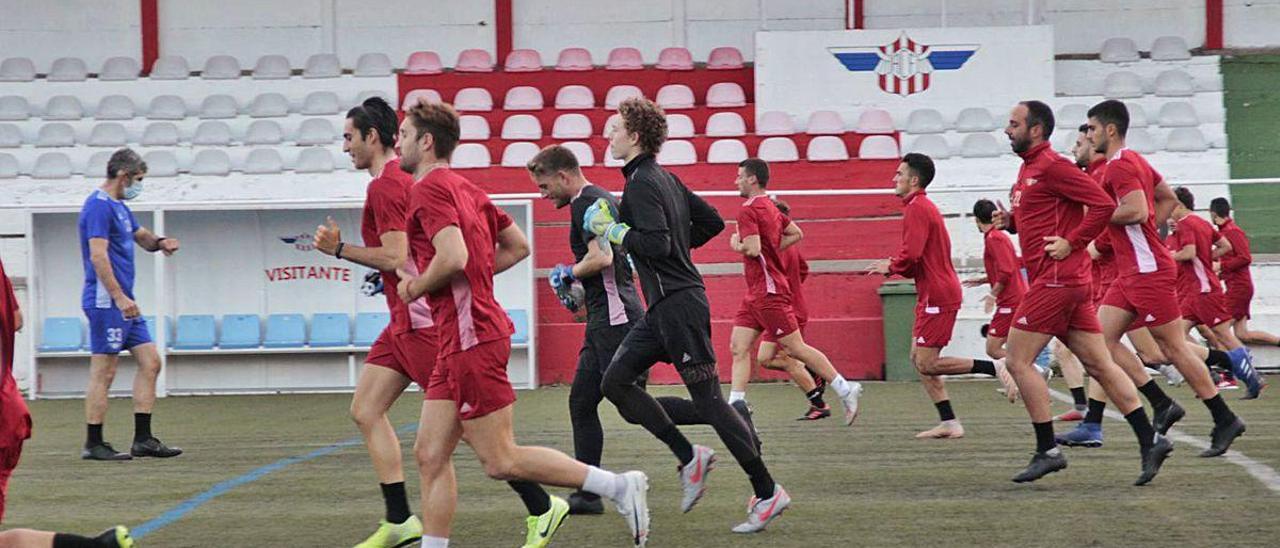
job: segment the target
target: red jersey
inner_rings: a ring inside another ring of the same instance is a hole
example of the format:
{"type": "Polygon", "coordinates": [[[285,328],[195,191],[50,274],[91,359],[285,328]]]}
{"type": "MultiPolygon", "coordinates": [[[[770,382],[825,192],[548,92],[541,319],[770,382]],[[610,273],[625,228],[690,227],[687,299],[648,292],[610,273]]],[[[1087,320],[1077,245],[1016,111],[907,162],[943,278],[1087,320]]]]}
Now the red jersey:
{"type": "Polygon", "coordinates": [[[1021,272],[1021,264],[1010,238],[1003,231],[993,229],[987,231],[984,237],[984,249],[983,262],[988,282],[993,288],[997,284],[1003,284],[1004,288],[997,297],[997,307],[1017,308],[1027,288],[1021,272]]]}
{"type": "Polygon", "coordinates": [[[439,333],[441,358],[465,351],[483,343],[510,337],[514,330],[512,323],[494,295],[495,257],[499,232],[514,223],[509,216],[491,202],[484,191],[448,167],[437,167],[411,188],[407,230],[412,259],[421,273],[425,271],[436,253],[432,240],[439,231],[450,226],[459,227],[466,246],[468,258],[463,271],[455,275],[448,286],[429,294],[428,298],[439,333]]]}
{"type": "Polygon", "coordinates": [[[0,448],[14,447],[31,436],[31,423],[30,414],[12,375],[15,343],[17,300],[1,261],[0,264],[0,448]]]}
{"type": "Polygon", "coordinates": [[[1102,186],[1117,204],[1125,196],[1135,191],[1143,191],[1148,208],[1148,218],[1141,223],[1126,225],[1109,224],[1108,229],[1115,254],[1116,268],[1120,278],[1158,272],[1174,272],[1176,265],[1171,255],[1163,244],[1155,225],[1154,188],[1163,181],[1161,175],[1154,170],[1140,154],[1126,148],[1119,151],[1108,161],[1102,176],[1102,186]]]}
{"type": "Polygon", "coordinates": [[[1021,254],[1031,283],[1060,287],[1082,286],[1090,283],[1090,260],[1085,247],[1103,230],[1115,208],[1114,202],[1093,179],[1064,157],[1052,150],[1048,142],[1043,142],[1020,154],[1024,161],[1011,192],[1012,226],[1020,236],[1021,254]],[[1051,236],[1064,237],[1072,247],[1071,253],[1062,260],[1052,259],[1044,250],[1045,238],[1051,236]]]}
{"type": "Polygon", "coordinates": [[[905,203],[902,233],[902,245],[899,254],[890,261],[889,273],[915,279],[919,305],[926,307],[936,307],[946,310],[958,309],[962,301],[962,289],[952,263],[950,239],[943,219],[935,204],[928,197],[923,189],[902,199],[905,203]]]}
{"type": "Polygon", "coordinates": [[[1189,261],[1178,261],[1177,290],[1179,295],[1194,295],[1200,293],[1221,292],[1220,282],[1213,270],[1212,246],[1218,237],[1217,233],[1209,222],[1194,214],[1189,214],[1177,222],[1175,233],[1168,238],[1175,243],[1169,247],[1173,251],[1178,251],[1189,245],[1195,245],[1196,255],[1189,261]]]}
{"type": "Polygon", "coordinates": [[[758,236],[760,240],[760,254],[755,257],[743,256],[744,272],[748,288],[746,300],[750,301],[770,295],[790,296],[790,290],[786,271],[781,260],[779,249],[782,232],[788,221],[766,195],[755,195],[745,201],[737,216],[737,229],[739,237],[744,240],[750,236],[758,236]]]}
{"type": "MultiPolygon", "coordinates": [[[[361,227],[362,240],[366,247],[382,247],[381,236],[388,232],[405,232],[406,212],[409,200],[409,190],[413,184],[412,176],[400,169],[400,161],[396,158],[386,163],[378,176],[368,184],[361,227]]],[[[395,271],[380,271],[383,281],[384,293],[390,313],[389,329],[396,334],[405,332],[412,328],[423,328],[432,326],[429,307],[424,297],[407,306],[396,295],[399,278],[395,271]]],[[[410,272],[415,270],[409,261],[410,272]]]]}
{"type": "Polygon", "coordinates": [[[1251,275],[1249,267],[1252,261],[1249,240],[1243,230],[1236,225],[1232,219],[1226,219],[1218,228],[1219,234],[1228,240],[1232,247],[1230,252],[1220,257],[1221,272],[1222,280],[1229,284],[1252,285],[1251,275]]]}
{"type": "Polygon", "coordinates": [[[795,244],[785,249],[780,253],[791,293],[791,302],[793,311],[799,323],[805,323],[808,317],[807,306],[802,286],[809,273],[809,265],[799,250],[799,245],[795,244]]]}
{"type": "Polygon", "coordinates": [[[1114,251],[1111,245],[1109,233],[1104,231],[1094,242],[1095,249],[1098,251],[1099,257],[1093,261],[1093,268],[1094,284],[1103,292],[1113,283],[1117,276],[1114,258],[1114,251]]]}

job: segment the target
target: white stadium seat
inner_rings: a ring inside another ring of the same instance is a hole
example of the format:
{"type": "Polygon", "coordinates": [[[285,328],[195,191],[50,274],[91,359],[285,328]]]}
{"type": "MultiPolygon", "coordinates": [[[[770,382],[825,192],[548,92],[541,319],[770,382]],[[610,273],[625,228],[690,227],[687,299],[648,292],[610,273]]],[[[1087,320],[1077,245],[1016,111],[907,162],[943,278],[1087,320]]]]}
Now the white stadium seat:
{"type": "Polygon", "coordinates": [[[96,107],[94,117],[99,120],[125,120],[134,118],[136,114],[136,108],[134,102],[129,97],[122,95],[109,95],[102,98],[98,103],[96,107]]]}
{"type": "Polygon", "coordinates": [[[1115,99],[1132,98],[1141,97],[1145,92],[1141,78],[1135,73],[1127,71],[1119,71],[1108,74],[1104,81],[1103,88],[1103,94],[1106,98],[1115,99]]]}
{"type": "Polygon", "coordinates": [[[230,159],[225,151],[216,149],[206,149],[198,152],[195,156],[190,169],[191,175],[206,176],[225,176],[229,174],[231,170],[231,163],[230,159]]]}
{"type": "Polygon", "coordinates": [[[1176,152],[1202,152],[1208,150],[1209,146],[1204,136],[1198,128],[1192,127],[1181,127],[1173,129],[1168,133],[1165,146],[1165,151],[1176,152]]]}
{"type": "Polygon", "coordinates": [[[570,47],[560,51],[556,65],[554,70],[561,71],[589,71],[595,68],[590,51],[584,48],[576,47],[570,47]]]}
{"type": "Polygon", "coordinates": [[[255,118],[272,117],[280,117],[287,116],[289,111],[289,102],[281,93],[265,93],[256,96],[248,107],[247,112],[250,116],[255,118]]]}
{"type": "Polygon", "coordinates": [[[154,80],[180,80],[187,79],[190,75],[191,71],[185,57],[178,55],[168,55],[159,57],[153,65],[149,77],[154,80]]]}
{"type": "Polygon", "coordinates": [[[110,158],[114,151],[107,151],[103,150],[95,153],[87,159],[85,166],[81,173],[87,177],[97,178],[106,176],[107,168],[110,158]]]}
{"type": "Polygon", "coordinates": [[[581,167],[589,167],[595,165],[594,153],[592,149],[587,143],[576,141],[561,143],[567,149],[573,153],[581,167]]]}
{"type": "Polygon", "coordinates": [[[94,125],[91,131],[87,144],[91,146],[100,147],[121,147],[126,145],[128,141],[128,136],[125,128],[122,124],[115,122],[105,122],[94,125]]]}
{"type": "Polygon", "coordinates": [[[0,120],[17,121],[30,119],[30,105],[24,97],[12,95],[0,96],[0,120]]]}
{"type": "Polygon", "coordinates": [[[1150,57],[1154,61],[1174,61],[1191,60],[1191,55],[1187,43],[1181,36],[1163,36],[1155,39],[1151,47],[1150,57]]]}
{"type": "Polygon", "coordinates": [[[326,145],[334,142],[337,136],[337,132],[329,119],[323,118],[307,118],[302,121],[298,128],[298,133],[296,141],[297,145],[326,145]]]}
{"type": "Polygon", "coordinates": [[[322,147],[310,147],[304,149],[300,152],[293,170],[298,173],[326,173],[334,171],[334,163],[333,158],[329,151],[322,147]]]}
{"type": "Polygon", "coordinates": [[[964,133],[975,132],[983,132],[995,130],[998,127],[991,113],[987,109],[979,107],[970,107],[962,110],[958,113],[955,124],[956,131],[964,133]]]}
{"type": "Polygon", "coordinates": [[[727,70],[744,68],[744,61],[741,51],[734,47],[718,47],[711,50],[708,56],[708,60],[705,67],[710,70],[727,70]]]}
{"type": "Polygon", "coordinates": [[[172,177],[177,175],[179,170],[178,161],[171,151],[158,150],[160,151],[149,151],[143,155],[143,159],[148,168],[147,177],[172,177]]]}
{"type": "Polygon", "coordinates": [[[353,74],[357,77],[378,77],[391,75],[393,68],[389,57],[383,53],[365,53],[358,57],[353,74]]]}
{"type": "Polygon", "coordinates": [[[186,106],[181,97],[174,95],[161,95],[153,98],[149,106],[147,114],[147,119],[158,120],[180,120],[186,117],[187,111],[186,106]]]}
{"type": "Polygon", "coordinates": [[[454,107],[459,111],[491,111],[493,108],[493,101],[492,97],[487,89],[474,87],[460,89],[455,96],[454,101],[454,107]]]}
{"type": "Polygon", "coordinates": [[[849,154],[844,142],[841,138],[828,135],[815,137],[810,140],[806,152],[806,157],[810,162],[833,161],[844,161],[849,159],[849,154]]]}
{"type": "Polygon", "coordinates": [[[216,94],[205,97],[201,104],[199,117],[202,119],[225,119],[234,118],[239,115],[239,107],[236,101],[231,95],[223,94],[216,94]]]}
{"type": "Polygon", "coordinates": [[[83,81],[87,79],[88,71],[84,61],[78,58],[65,57],[56,59],[53,63],[46,79],[51,82],[72,81],[83,81]]]}
{"type": "Polygon", "coordinates": [[[16,158],[9,154],[0,153],[0,179],[6,179],[17,178],[20,173],[20,169],[19,164],[16,158]]]}
{"type": "Polygon", "coordinates": [[[896,130],[891,116],[888,112],[881,109],[870,108],[863,111],[860,115],[854,131],[861,134],[877,134],[894,133],[896,130]]]}
{"type": "Polygon", "coordinates": [[[744,90],[739,84],[731,82],[721,82],[711,85],[707,92],[706,101],[706,106],[714,108],[720,108],[741,107],[746,105],[746,96],[744,90]]]}
{"type": "Polygon", "coordinates": [[[1193,105],[1187,102],[1181,101],[1172,101],[1163,104],[1160,109],[1158,116],[1158,124],[1162,127],[1193,127],[1200,125],[1200,119],[1193,105]]]}
{"type": "Polygon", "coordinates": [[[913,138],[906,147],[905,151],[909,153],[917,153],[924,154],[935,160],[947,159],[951,156],[950,147],[944,136],[940,134],[926,134],[913,138]]]}
{"type": "Polygon", "coordinates": [[[643,97],[643,93],[638,87],[631,85],[615,85],[608,90],[605,101],[605,108],[609,110],[617,110],[619,104],[625,100],[634,97],[643,97]]]}
{"type": "Polygon", "coordinates": [[[555,119],[552,130],[552,137],[556,139],[589,139],[593,133],[590,119],[583,114],[571,113],[569,114],[562,114],[555,119]]]}
{"type": "Polygon", "coordinates": [[[539,119],[531,115],[525,114],[519,114],[507,117],[504,121],[501,133],[501,138],[505,140],[536,140],[542,138],[542,129],[539,119]]]}
{"type": "Polygon", "coordinates": [[[439,74],[443,72],[443,64],[437,52],[431,51],[417,51],[410,54],[404,70],[404,74],[439,74]]]}
{"type": "Polygon", "coordinates": [[[141,144],[145,146],[170,146],[177,145],[180,140],[180,133],[178,127],[174,124],[170,122],[158,122],[149,124],[144,128],[141,140],[141,144]]]}
{"type": "Polygon", "coordinates": [[[1158,74],[1155,80],[1154,89],[1155,96],[1166,97],[1189,97],[1195,94],[1195,83],[1191,76],[1182,70],[1168,70],[1158,74]]]}
{"type": "Polygon", "coordinates": [[[463,143],[456,148],[451,158],[450,164],[452,168],[459,169],[482,168],[488,168],[491,164],[491,157],[488,149],[485,145],[477,143],[463,143]]]}
{"type": "Polygon", "coordinates": [[[757,119],[756,130],[756,135],[770,136],[794,135],[796,132],[794,122],[790,115],[784,112],[776,111],[767,111],[760,114],[757,119]]]}
{"type": "Polygon", "coordinates": [[[1134,62],[1140,59],[1137,47],[1132,39],[1120,37],[1105,39],[1099,52],[1100,60],[1105,63],[1134,62]]]}
{"type": "Polygon", "coordinates": [[[201,123],[197,126],[191,139],[192,145],[215,146],[226,146],[230,144],[233,139],[231,129],[225,122],[217,121],[207,121],[201,123]]]}
{"type": "Polygon", "coordinates": [[[270,174],[281,173],[283,170],[283,161],[280,155],[275,149],[269,148],[258,148],[250,151],[246,158],[242,171],[247,174],[270,174]]]}
{"type": "Polygon", "coordinates": [[[68,95],[57,95],[50,98],[46,104],[43,116],[44,120],[78,120],[83,117],[84,111],[80,102],[76,97],[68,95]]]}
{"type": "MultiPolygon", "coordinates": [[[[621,124],[621,118],[620,114],[614,113],[609,116],[602,128],[601,136],[607,139],[612,128],[617,124],[621,124]]],[[[672,116],[684,116],[682,115],[667,115],[668,127],[668,138],[672,137],[671,132],[672,116]]],[[[690,132],[688,136],[692,137],[692,122],[690,118],[689,123],[690,132]]]]}
{"type": "Polygon", "coordinates": [[[516,49],[507,54],[502,71],[510,73],[529,72],[535,72],[543,70],[543,63],[540,55],[537,50],[527,49],[516,49]]]}
{"type": "Polygon", "coordinates": [[[792,138],[781,136],[765,138],[760,144],[757,153],[758,157],[768,162],[791,162],[799,160],[798,148],[792,138]]]}
{"type": "Polygon", "coordinates": [[[19,127],[13,124],[4,123],[0,125],[0,148],[15,148],[20,147],[23,143],[23,136],[19,127]]]}
{"type": "Polygon", "coordinates": [[[1055,114],[1055,127],[1066,129],[1076,129],[1078,126],[1087,122],[1087,118],[1088,106],[1077,103],[1074,103],[1061,106],[1055,114]]]}
{"type": "Polygon", "coordinates": [[[913,110],[908,117],[906,132],[914,134],[921,134],[942,133],[946,131],[946,124],[941,113],[934,109],[927,108],[913,110]]]}
{"type": "Polygon", "coordinates": [[[216,55],[207,59],[205,64],[201,73],[201,78],[210,80],[231,79],[238,79],[241,75],[241,68],[238,61],[234,57],[227,55],[216,55]]]}
{"type": "Polygon", "coordinates": [[[490,127],[488,122],[484,117],[476,115],[460,115],[460,140],[486,140],[490,138],[490,127]]]}
{"type": "Polygon", "coordinates": [[[509,144],[505,147],[501,161],[501,167],[510,167],[523,168],[540,150],[536,144],[528,142],[517,142],[509,144]]]}
{"type": "Polygon", "coordinates": [[[737,139],[721,139],[712,142],[708,152],[707,163],[714,164],[736,164],[748,158],[749,154],[744,143],[737,139]]]}
{"type": "Polygon", "coordinates": [[[316,115],[337,114],[342,111],[341,102],[335,93],[328,91],[315,91],[310,93],[305,97],[301,113],[305,115],[316,115]]]}
{"type": "Polygon", "coordinates": [[[99,81],[128,81],[137,79],[141,71],[138,63],[135,59],[128,57],[110,57],[104,61],[103,65],[98,75],[99,81]]]}
{"type": "Polygon", "coordinates": [[[50,148],[71,147],[75,145],[75,132],[71,125],[59,122],[57,123],[47,123],[40,126],[35,145],[42,148],[50,148]]]}
{"type": "Polygon", "coordinates": [[[73,171],[72,163],[68,155],[60,152],[51,152],[41,154],[36,160],[31,175],[35,179],[65,179],[70,177],[73,171]]]}
{"type": "Polygon", "coordinates": [[[258,59],[252,72],[252,78],[256,80],[266,80],[287,79],[291,77],[292,73],[292,68],[288,59],[283,55],[274,54],[276,55],[264,55],[258,59]]]}
{"type": "Polygon", "coordinates": [[[537,88],[530,86],[517,86],[509,89],[505,96],[503,109],[513,111],[536,110],[540,110],[545,106],[541,92],[537,88]]]}
{"type": "Polygon", "coordinates": [[[687,48],[681,47],[667,47],[660,51],[658,59],[654,67],[661,70],[675,70],[679,71],[694,70],[694,65],[691,53],[687,48]]]}
{"type": "Polygon", "coordinates": [[[595,107],[593,91],[586,86],[580,85],[568,85],[560,88],[557,92],[555,99],[555,108],[561,110],[569,110],[590,109],[595,107]]]}
{"type": "Polygon", "coordinates": [[[494,62],[489,52],[483,49],[467,49],[460,52],[454,67],[454,72],[477,72],[486,73],[494,71],[494,62]]]}
{"type": "Polygon", "coordinates": [[[303,71],[303,77],[312,79],[317,78],[335,78],[341,76],[342,72],[341,64],[337,55],[330,53],[322,53],[309,56],[305,63],[303,71]]]}
{"type": "Polygon", "coordinates": [[[863,139],[859,145],[858,157],[862,159],[872,160],[891,159],[898,159],[900,155],[897,141],[892,136],[886,135],[872,135],[863,139]]]}
{"type": "Polygon", "coordinates": [[[691,142],[683,140],[674,140],[664,143],[656,159],[660,165],[668,166],[691,165],[697,163],[697,159],[696,152],[691,142]]]}
{"type": "Polygon", "coordinates": [[[838,113],[828,110],[818,110],[810,114],[806,128],[806,133],[812,135],[839,135],[846,132],[844,121],[838,113]]]}
{"type": "Polygon", "coordinates": [[[433,89],[420,88],[409,91],[404,98],[404,104],[406,108],[410,108],[416,105],[421,101],[425,99],[429,103],[433,102],[438,103],[443,102],[443,99],[439,92],[433,89]]]}
{"type": "MultiPolygon", "coordinates": [[[[695,137],[696,133],[692,119],[686,114],[667,114],[666,117],[668,129],[668,138],[678,138],[682,139],[695,137]]],[[[610,120],[615,119],[611,115],[610,120]]]]}
{"type": "Polygon", "coordinates": [[[714,114],[708,119],[705,134],[710,137],[738,137],[746,134],[746,127],[745,122],[739,114],[732,112],[720,112],[714,114]]]}
{"type": "Polygon", "coordinates": [[[284,141],[284,133],[281,127],[277,122],[270,120],[255,120],[249,125],[244,138],[244,143],[248,145],[272,145],[279,144],[284,141]]]}
{"type": "Polygon", "coordinates": [[[1126,138],[1126,147],[1142,154],[1151,154],[1157,152],[1160,148],[1156,141],[1146,129],[1132,127],[1127,131],[1126,138]]]}
{"type": "Polygon", "coordinates": [[[36,72],[35,66],[31,59],[23,57],[14,57],[4,59],[0,64],[0,82],[25,82],[35,80],[36,72]]]}
{"type": "Polygon", "coordinates": [[[681,84],[669,84],[661,87],[656,96],[656,101],[658,105],[664,109],[692,109],[695,105],[695,100],[693,92],[689,86],[681,84]]]}
{"type": "Polygon", "coordinates": [[[1135,102],[1128,102],[1126,105],[1129,115],[1129,128],[1136,128],[1147,127],[1149,124],[1145,109],[1139,104],[1135,102]]]}
{"type": "Polygon", "coordinates": [[[631,47],[619,47],[611,50],[607,57],[606,66],[606,70],[642,70],[644,67],[642,54],[638,49],[631,47]]]}
{"type": "Polygon", "coordinates": [[[995,137],[989,133],[972,133],[964,137],[961,143],[961,156],[967,158],[979,158],[996,157],[1009,150],[1007,146],[1003,149],[995,137]]]}

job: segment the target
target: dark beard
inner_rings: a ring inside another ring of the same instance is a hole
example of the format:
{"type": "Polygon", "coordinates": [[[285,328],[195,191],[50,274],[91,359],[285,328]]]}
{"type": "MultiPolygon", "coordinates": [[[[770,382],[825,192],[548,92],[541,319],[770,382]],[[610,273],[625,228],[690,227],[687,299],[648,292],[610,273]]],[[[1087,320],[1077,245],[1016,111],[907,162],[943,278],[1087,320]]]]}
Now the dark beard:
{"type": "Polygon", "coordinates": [[[1025,140],[1015,139],[1011,141],[1011,147],[1014,152],[1020,154],[1027,151],[1030,147],[1030,139],[1025,140]]]}

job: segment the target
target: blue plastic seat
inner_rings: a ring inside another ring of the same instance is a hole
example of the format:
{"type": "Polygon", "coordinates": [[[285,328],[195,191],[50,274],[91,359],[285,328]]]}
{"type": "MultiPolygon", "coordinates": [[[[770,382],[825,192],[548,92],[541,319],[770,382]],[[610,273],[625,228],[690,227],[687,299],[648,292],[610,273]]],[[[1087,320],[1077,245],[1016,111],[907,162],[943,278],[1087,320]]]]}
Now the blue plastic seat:
{"type": "Polygon", "coordinates": [[[237,349],[256,348],[261,345],[261,324],[259,316],[255,314],[230,314],[222,316],[222,326],[221,337],[219,341],[219,347],[225,349],[237,349]]]}
{"type": "Polygon", "coordinates": [[[330,313],[313,314],[309,344],[313,347],[336,347],[349,345],[351,340],[350,317],[346,314],[330,313]]]}
{"type": "Polygon", "coordinates": [[[43,352],[68,352],[80,350],[85,342],[80,318],[70,317],[51,317],[44,320],[41,342],[39,350],[43,352]]]}
{"type": "Polygon", "coordinates": [[[266,330],[266,336],[262,346],[269,348],[296,348],[303,347],[306,342],[306,319],[300,314],[273,314],[268,316],[266,330]]]}
{"type": "Polygon", "coordinates": [[[355,334],[353,342],[354,346],[366,347],[371,346],[388,324],[390,320],[388,313],[378,312],[371,313],[359,313],[356,315],[355,328],[355,334]]]}
{"type": "Polygon", "coordinates": [[[173,348],[181,350],[203,350],[212,349],[216,341],[216,323],[213,315],[179,315],[173,339],[173,348]]]}
{"type": "Polygon", "coordinates": [[[511,338],[512,344],[527,344],[529,341],[529,324],[527,310],[507,310],[507,313],[515,327],[515,331],[511,338]]]}

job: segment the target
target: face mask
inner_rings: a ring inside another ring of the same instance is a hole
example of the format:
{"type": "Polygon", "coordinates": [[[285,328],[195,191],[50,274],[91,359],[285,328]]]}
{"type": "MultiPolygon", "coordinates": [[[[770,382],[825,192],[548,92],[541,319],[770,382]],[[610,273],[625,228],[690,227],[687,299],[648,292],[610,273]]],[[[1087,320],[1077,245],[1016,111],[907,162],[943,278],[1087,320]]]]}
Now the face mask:
{"type": "Polygon", "coordinates": [[[123,194],[123,199],[127,201],[135,199],[143,192],[143,185],[142,181],[135,181],[132,185],[125,188],[123,194]]]}

